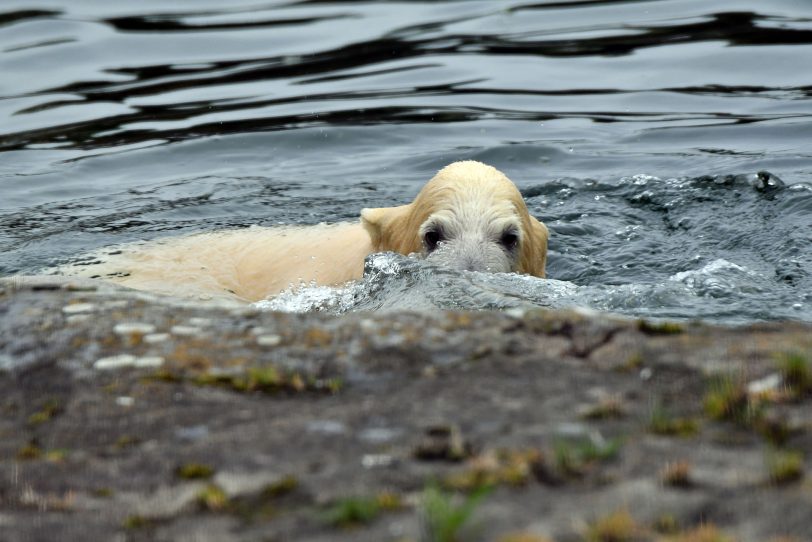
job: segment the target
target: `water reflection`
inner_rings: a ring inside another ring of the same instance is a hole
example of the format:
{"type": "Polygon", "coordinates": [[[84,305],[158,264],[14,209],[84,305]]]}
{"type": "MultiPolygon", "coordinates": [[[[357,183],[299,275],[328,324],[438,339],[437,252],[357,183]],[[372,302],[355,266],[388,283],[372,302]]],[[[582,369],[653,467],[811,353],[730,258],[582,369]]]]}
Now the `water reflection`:
{"type": "MultiPolygon", "coordinates": [[[[493,77],[463,78],[436,84],[383,87],[366,81],[389,75],[414,73],[413,80],[419,81],[421,73],[446,66],[453,69],[455,59],[480,58],[483,67],[499,62],[498,57],[619,57],[647,48],[720,41],[730,46],[799,45],[812,43],[812,31],[804,27],[802,20],[742,11],[729,11],[683,20],[659,20],[652,24],[604,24],[602,36],[559,39],[554,31],[460,33],[453,30],[460,21],[486,20],[495,16],[492,12],[397,27],[368,40],[352,41],[350,36],[339,47],[309,50],[297,55],[258,56],[190,63],[128,64],[124,54],[122,66],[98,66],[105,73],[121,76],[115,80],[78,80],[24,95],[54,97],[14,111],[16,116],[46,113],[52,109],[77,108],[91,112],[85,120],[8,133],[0,141],[0,150],[22,149],[35,144],[87,149],[122,145],[157,138],[170,141],[235,133],[319,126],[419,123],[452,123],[488,119],[534,122],[572,118],[601,122],[689,123],[695,125],[719,122],[748,123],[810,117],[808,112],[747,114],[718,111],[618,110],[539,110],[543,97],[582,97],[581,103],[598,102],[602,96],[660,92],[718,96],[793,95],[797,100],[811,96],[812,85],[771,86],[756,74],[751,85],[709,84],[642,88],[570,87],[548,89],[511,86],[509,79],[501,85],[493,77]],[[505,106],[519,96],[540,99],[536,108],[493,107],[494,98],[501,97],[505,106]],[[93,107],[112,103],[126,104],[126,112],[94,116],[93,107]],[[217,99],[175,100],[172,96],[206,94],[205,88],[217,89],[217,99]],[[355,79],[362,80],[354,90],[327,90],[331,83],[355,79]],[[273,80],[288,82],[281,97],[270,97],[273,80]],[[294,104],[313,104],[307,112],[286,113],[294,104]],[[139,104],[139,98],[149,98],[149,104],[139,104]],[[217,114],[215,123],[205,118],[217,114]]],[[[354,18],[364,25],[360,12],[311,13],[307,16],[285,16],[286,9],[242,8],[235,9],[103,17],[100,22],[121,33],[143,35],[146,41],[158,32],[165,39],[177,34],[177,46],[183,47],[185,33],[213,33],[221,39],[253,29],[292,26],[304,33],[309,25],[354,18]]],[[[518,15],[533,11],[619,2],[561,2],[510,6],[506,12],[518,15]]],[[[57,11],[31,10],[11,12],[0,16],[0,24],[61,16],[57,11]]]]}

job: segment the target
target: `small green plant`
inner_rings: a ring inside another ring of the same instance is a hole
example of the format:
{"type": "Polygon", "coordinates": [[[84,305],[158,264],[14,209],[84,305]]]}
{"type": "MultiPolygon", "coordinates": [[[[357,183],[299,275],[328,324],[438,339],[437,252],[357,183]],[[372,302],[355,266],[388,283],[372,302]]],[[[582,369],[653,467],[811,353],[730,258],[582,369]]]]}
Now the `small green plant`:
{"type": "Polygon", "coordinates": [[[27,420],[29,425],[38,425],[48,421],[61,412],[61,408],[55,399],[47,400],[40,410],[30,415],[27,420]]]}
{"type": "Polygon", "coordinates": [[[61,448],[57,448],[55,449],[51,449],[46,452],[44,458],[48,461],[54,463],[59,463],[65,460],[68,456],[70,452],[69,450],[61,448]]]}
{"type": "Polygon", "coordinates": [[[489,451],[469,459],[466,469],[451,474],[444,479],[443,488],[467,492],[478,489],[483,486],[491,486],[502,485],[519,486],[524,485],[531,480],[535,470],[543,461],[541,452],[535,449],[519,450],[502,449],[489,451]]]}
{"type": "Polygon", "coordinates": [[[776,356],[776,362],[788,392],[797,397],[800,397],[808,393],[812,392],[812,368],[809,359],[797,352],[790,353],[783,353],[776,356]]]}
{"type": "Polygon", "coordinates": [[[428,542],[460,542],[460,531],[471,518],[475,510],[492,490],[491,486],[482,486],[464,498],[461,502],[457,504],[454,493],[445,493],[433,484],[424,490],[421,503],[421,514],[423,521],[424,539],[428,542]]]}
{"type": "Polygon", "coordinates": [[[656,519],[653,524],[653,529],[656,533],[668,535],[675,534],[680,531],[679,523],[675,516],[668,514],[663,514],[656,519]]]}
{"type": "Polygon", "coordinates": [[[214,469],[207,465],[195,463],[191,463],[185,464],[177,468],[176,474],[179,478],[192,480],[193,479],[209,479],[214,473],[214,469]]]}
{"type": "Polygon", "coordinates": [[[695,434],[698,430],[699,426],[696,420],[689,418],[673,416],[667,409],[658,402],[654,404],[650,414],[648,427],[651,432],[659,435],[689,437],[695,434]]]}
{"type": "Polygon", "coordinates": [[[642,319],[638,321],[638,328],[641,332],[652,335],[657,334],[671,335],[672,334],[679,334],[684,332],[683,326],[677,323],[669,322],[652,322],[642,319]]]}
{"type": "Polygon", "coordinates": [[[286,495],[296,490],[299,484],[298,479],[291,475],[289,475],[265,487],[262,491],[262,496],[269,498],[274,498],[286,495]]]}
{"type": "Polygon", "coordinates": [[[229,500],[227,495],[223,489],[214,484],[209,484],[197,494],[197,502],[204,510],[215,511],[223,511],[229,504],[229,500]]]}
{"type": "Polygon", "coordinates": [[[381,506],[376,498],[364,497],[353,497],[339,500],[330,507],[326,512],[324,516],[327,522],[335,526],[348,527],[368,523],[374,520],[379,514],[381,510],[381,506]]]}
{"type": "Polygon", "coordinates": [[[16,455],[17,459],[22,460],[30,460],[39,459],[43,455],[43,451],[38,445],[35,441],[32,441],[22,447],[18,450],[16,455]]]}
{"type": "Polygon", "coordinates": [[[139,529],[149,526],[152,522],[148,519],[140,515],[131,515],[124,519],[123,528],[128,530],[139,529]]]}
{"type": "Polygon", "coordinates": [[[736,379],[728,374],[712,379],[704,399],[705,412],[713,419],[732,421],[744,426],[750,426],[760,419],[763,411],[761,402],[748,396],[744,383],[741,379],[736,379]]]}
{"type": "Polygon", "coordinates": [[[643,366],[644,362],[644,358],[641,352],[636,352],[628,357],[626,361],[616,367],[619,372],[629,372],[639,370],[643,366]]]}
{"type": "Polygon", "coordinates": [[[800,452],[780,450],[773,450],[767,452],[766,459],[767,468],[770,481],[774,484],[781,485],[793,482],[802,478],[804,473],[804,465],[803,456],[800,452]]]}
{"type": "Polygon", "coordinates": [[[622,441],[619,437],[605,442],[596,443],[592,439],[588,439],[575,442],[563,441],[558,441],[554,443],[555,464],[560,473],[567,475],[581,475],[590,464],[609,460],[616,457],[622,445],[622,441]]]}
{"type": "Polygon", "coordinates": [[[588,527],[586,537],[587,542],[630,542],[636,538],[641,528],[627,510],[619,510],[615,512],[600,518],[588,527]]]}
{"type": "Polygon", "coordinates": [[[216,386],[228,388],[237,392],[252,392],[257,391],[267,393],[289,392],[298,393],[307,391],[311,392],[336,393],[342,389],[342,381],[338,379],[319,379],[307,378],[298,373],[293,372],[287,373],[273,366],[265,365],[266,366],[251,367],[246,370],[244,374],[201,372],[192,379],[194,383],[201,386],[216,386]]]}

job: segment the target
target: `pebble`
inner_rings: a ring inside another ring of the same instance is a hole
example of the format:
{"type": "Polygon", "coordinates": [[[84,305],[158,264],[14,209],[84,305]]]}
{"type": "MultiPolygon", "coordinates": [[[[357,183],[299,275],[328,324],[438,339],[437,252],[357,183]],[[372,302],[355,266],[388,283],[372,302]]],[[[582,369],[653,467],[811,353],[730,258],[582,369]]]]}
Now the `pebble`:
{"type": "Polygon", "coordinates": [[[191,336],[200,335],[202,330],[199,327],[191,326],[176,325],[171,328],[171,333],[175,335],[186,336],[191,336]]]}
{"type": "Polygon", "coordinates": [[[150,324],[135,322],[128,323],[119,323],[114,326],[114,333],[121,335],[129,335],[135,333],[146,335],[155,331],[155,326],[150,324]]]}
{"type": "Polygon", "coordinates": [[[165,358],[158,356],[150,356],[138,357],[128,354],[119,354],[121,355],[107,357],[98,359],[94,364],[94,368],[100,370],[105,370],[129,367],[137,367],[141,368],[148,367],[157,367],[163,365],[165,358]]]}
{"type": "Polygon", "coordinates": [[[163,365],[165,361],[163,357],[159,356],[145,356],[136,358],[134,365],[136,367],[158,367],[163,365]]]}
{"type": "Polygon", "coordinates": [[[64,314],[76,314],[90,312],[96,310],[96,305],[92,303],[78,303],[64,306],[62,310],[64,314]]]}
{"type": "Polygon", "coordinates": [[[169,339],[170,335],[167,333],[153,333],[144,336],[143,341],[148,344],[154,344],[158,343],[163,342],[169,339]]]}
{"type": "Polygon", "coordinates": [[[394,459],[391,455],[385,454],[365,454],[362,458],[361,462],[363,467],[369,469],[373,468],[388,467],[394,463],[394,459]]]}
{"type": "Polygon", "coordinates": [[[278,335],[261,335],[256,338],[257,344],[261,346],[277,346],[281,341],[281,337],[278,335]]]}
{"type": "Polygon", "coordinates": [[[778,392],[783,382],[782,376],[776,372],[761,379],[748,383],[747,390],[750,395],[760,396],[778,392]]]}
{"type": "Polygon", "coordinates": [[[66,322],[70,324],[76,324],[85,322],[90,319],[90,314],[74,314],[66,317],[66,322]]]}
{"type": "Polygon", "coordinates": [[[198,317],[191,317],[189,323],[193,326],[198,326],[203,327],[211,325],[212,321],[210,318],[198,317]]]}
{"type": "Polygon", "coordinates": [[[132,366],[136,358],[135,356],[127,354],[122,354],[120,355],[107,357],[98,359],[94,364],[94,368],[100,370],[121,368],[122,367],[132,366]]]}
{"type": "Polygon", "coordinates": [[[116,398],[116,404],[123,407],[130,407],[134,405],[134,398],[126,396],[121,396],[116,398]]]}

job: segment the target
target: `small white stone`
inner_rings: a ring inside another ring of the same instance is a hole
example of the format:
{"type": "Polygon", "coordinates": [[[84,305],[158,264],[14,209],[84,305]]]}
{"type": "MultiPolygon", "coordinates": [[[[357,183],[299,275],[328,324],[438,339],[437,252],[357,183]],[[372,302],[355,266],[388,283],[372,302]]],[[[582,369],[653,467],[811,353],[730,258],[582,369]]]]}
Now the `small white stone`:
{"type": "Polygon", "coordinates": [[[128,301],[124,300],[112,300],[104,303],[104,307],[112,309],[120,309],[128,307],[128,301]]]}
{"type": "Polygon", "coordinates": [[[136,367],[158,367],[164,365],[164,358],[159,356],[145,356],[143,357],[139,357],[135,359],[133,365],[136,367]]]}
{"type": "Polygon", "coordinates": [[[96,305],[91,303],[77,303],[63,307],[62,311],[66,314],[76,314],[80,313],[91,312],[96,309],[96,305]]]}
{"type": "Polygon", "coordinates": [[[199,327],[191,326],[176,325],[171,328],[171,333],[175,335],[186,336],[193,336],[201,334],[201,330],[199,327]]]}
{"type": "Polygon", "coordinates": [[[155,326],[150,324],[135,322],[131,322],[127,323],[119,323],[114,326],[114,333],[121,335],[129,335],[135,333],[146,335],[155,331],[155,326]]]}
{"type": "Polygon", "coordinates": [[[374,468],[387,467],[391,465],[394,461],[392,455],[382,454],[365,454],[362,458],[362,467],[369,469],[374,468]]]}
{"type": "Polygon", "coordinates": [[[276,346],[281,343],[281,337],[278,335],[261,335],[256,338],[257,344],[261,346],[276,346]]]}
{"type": "Polygon", "coordinates": [[[163,342],[169,339],[170,335],[167,333],[155,333],[144,336],[143,341],[148,344],[153,344],[163,342]]]}
{"type": "Polygon", "coordinates": [[[140,367],[140,368],[161,366],[164,362],[164,358],[159,356],[150,356],[138,357],[128,354],[122,354],[115,356],[101,358],[94,363],[94,368],[100,370],[107,370],[124,368],[129,367],[140,367]]]}
{"type": "Polygon", "coordinates": [[[66,323],[71,324],[84,323],[90,319],[90,314],[75,314],[66,317],[66,323]]]}
{"type": "Polygon", "coordinates": [[[761,379],[749,383],[747,387],[748,393],[752,395],[763,395],[778,391],[783,381],[781,375],[777,373],[773,373],[761,379]]]}
{"type": "Polygon", "coordinates": [[[135,356],[127,354],[122,354],[120,355],[107,357],[98,359],[94,364],[94,368],[100,370],[106,370],[132,366],[136,358],[135,356]]]}
{"type": "Polygon", "coordinates": [[[125,396],[121,396],[116,398],[116,404],[123,407],[130,407],[134,405],[134,399],[131,397],[125,396]]]}
{"type": "Polygon", "coordinates": [[[649,368],[643,368],[639,373],[640,380],[647,381],[652,378],[652,370],[649,368]]]}
{"type": "Polygon", "coordinates": [[[258,326],[257,327],[253,327],[250,331],[251,334],[255,336],[270,334],[271,332],[270,328],[258,326]]]}
{"type": "Polygon", "coordinates": [[[200,326],[202,327],[210,325],[213,321],[209,318],[197,317],[194,317],[190,318],[189,323],[194,326],[200,326]]]}

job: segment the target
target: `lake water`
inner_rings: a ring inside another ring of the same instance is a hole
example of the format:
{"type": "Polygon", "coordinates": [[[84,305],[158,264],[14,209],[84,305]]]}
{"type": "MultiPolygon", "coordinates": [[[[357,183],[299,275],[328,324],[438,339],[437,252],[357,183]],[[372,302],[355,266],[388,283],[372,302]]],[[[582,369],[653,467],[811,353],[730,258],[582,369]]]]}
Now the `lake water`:
{"type": "MultiPolygon", "coordinates": [[[[812,8],[810,0],[523,0],[418,2],[210,0],[143,1],[4,0],[0,6],[0,275],[36,272],[107,245],[217,228],[356,220],[360,208],[406,203],[436,170],[457,159],[477,159],[502,169],[522,189],[532,213],[550,227],[549,281],[512,277],[453,276],[390,259],[373,259],[364,287],[372,290],[384,274],[437,305],[467,308],[573,304],[635,315],[706,319],[730,323],[789,318],[812,321],[812,8]],[[438,291],[457,296],[437,301],[438,291]]],[[[305,308],[341,298],[342,308],[379,308],[367,291],[313,292],[285,302],[305,308]]]]}

